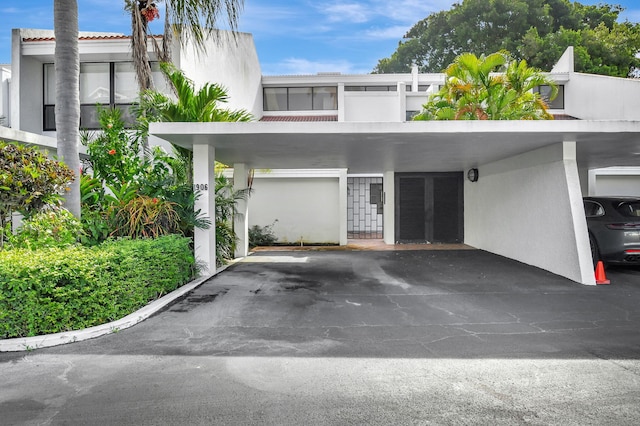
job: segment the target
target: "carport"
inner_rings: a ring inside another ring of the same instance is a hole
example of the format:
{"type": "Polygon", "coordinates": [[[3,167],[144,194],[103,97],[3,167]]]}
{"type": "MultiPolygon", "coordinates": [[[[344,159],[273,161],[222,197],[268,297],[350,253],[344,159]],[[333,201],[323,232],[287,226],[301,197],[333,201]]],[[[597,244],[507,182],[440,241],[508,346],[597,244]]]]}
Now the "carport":
{"type": "MultiPolygon", "coordinates": [[[[479,176],[476,182],[463,179],[464,242],[469,245],[541,268],[583,284],[595,284],[583,207],[581,184],[586,185],[588,169],[611,166],[638,166],[640,161],[640,122],[634,121],[517,121],[382,122],[285,122],[215,123],[151,123],[150,134],[194,151],[194,187],[202,193],[196,205],[206,216],[214,213],[214,165],[215,160],[234,166],[234,184],[238,190],[246,185],[249,169],[341,169],[339,208],[341,213],[340,244],[346,244],[346,173],[383,173],[385,244],[395,244],[395,175],[401,173],[462,172],[477,168],[479,176]]],[[[196,257],[212,273],[215,268],[215,230],[195,230],[196,257]]],[[[246,256],[248,241],[246,215],[235,223],[240,239],[238,257],[246,256]]],[[[246,202],[239,211],[248,213],[246,202]]]]}

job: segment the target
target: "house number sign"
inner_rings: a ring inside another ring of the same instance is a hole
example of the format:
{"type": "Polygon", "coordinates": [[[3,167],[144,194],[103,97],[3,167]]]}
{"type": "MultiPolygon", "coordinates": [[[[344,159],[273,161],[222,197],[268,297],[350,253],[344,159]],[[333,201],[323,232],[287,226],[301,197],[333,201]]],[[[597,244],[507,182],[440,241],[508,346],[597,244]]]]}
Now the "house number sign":
{"type": "Polygon", "coordinates": [[[194,190],[197,191],[208,191],[208,184],[194,184],[194,190]]]}

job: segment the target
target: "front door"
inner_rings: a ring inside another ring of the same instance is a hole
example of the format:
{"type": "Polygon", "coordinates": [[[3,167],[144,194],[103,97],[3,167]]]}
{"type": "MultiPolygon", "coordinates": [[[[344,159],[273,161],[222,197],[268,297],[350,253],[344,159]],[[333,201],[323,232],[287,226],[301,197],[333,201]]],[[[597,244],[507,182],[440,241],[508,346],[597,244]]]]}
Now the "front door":
{"type": "Polygon", "coordinates": [[[436,243],[461,243],[463,239],[463,175],[459,171],[449,173],[396,173],[395,177],[396,211],[396,238],[399,242],[436,243]]]}

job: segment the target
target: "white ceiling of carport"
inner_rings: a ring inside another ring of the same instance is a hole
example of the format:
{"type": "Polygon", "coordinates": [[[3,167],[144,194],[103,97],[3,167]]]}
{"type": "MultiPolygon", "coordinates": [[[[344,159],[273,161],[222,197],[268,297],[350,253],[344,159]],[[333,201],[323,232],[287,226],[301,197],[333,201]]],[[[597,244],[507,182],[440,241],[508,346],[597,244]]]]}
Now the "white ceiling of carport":
{"type": "Polygon", "coordinates": [[[184,147],[190,147],[194,144],[208,144],[214,147],[217,160],[226,164],[245,163],[251,168],[270,169],[314,168],[348,168],[350,173],[370,173],[391,170],[398,172],[423,171],[459,171],[505,158],[563,141],[577,141],[578,166],[590,168],[613,166],[640,166],[640,121],[442,121],[397,123],[393,122],[318,122],[180,123],[152,123],[150,131],[156,136],[184,147]]]}

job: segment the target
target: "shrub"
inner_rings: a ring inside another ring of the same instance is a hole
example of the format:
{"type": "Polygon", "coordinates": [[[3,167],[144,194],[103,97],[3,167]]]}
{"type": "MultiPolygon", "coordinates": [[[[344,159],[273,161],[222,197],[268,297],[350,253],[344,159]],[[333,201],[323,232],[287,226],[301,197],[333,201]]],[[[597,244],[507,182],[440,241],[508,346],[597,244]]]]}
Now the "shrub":
{"type": "Polygon", "coordinates": [[[23,220],[15,235],[9,235],[9,246],[16,248],[36,249],[46,247],[63,247],[76,243],[83,234],[83,228],[81,222],[70,212],[67,209],[61,208],[38,212],[23,220]]]}
{"type": "Polygon", "coordinates": [[[189,239],[176,236],[167,236],[156,239],[122,240],[112,241],[90,248],[77,245],[60,248],[48,248],[39,250],[13,249],[0,252],[0,338],[22,337],[73,330],[98,325],[124,317],[157,298],[188,282],[195,274],[195,261],[191,252],[189,239]]]}
{"type": "Polygon", "coordinates": [[[271,246],[277,241],[277,237],[273,234],[273,227],[277,221],[277,218],[274,222],[269,225],[263,226],[256,225],[252,226],[249,230],[249,247],[266,246],[271,246]]]}
{"type": "Polygon", "coordinates": [[[74,173],[63,164],[50,159],[44,154],[31,147],[0,141],[0,249],[5,239],[6,222],[14,211],[18,211],[26,215],[39,210],[48,205],[56,206],[62,203],[62,192],[69,189],[68,185],[74,178],[74,173]]]}

